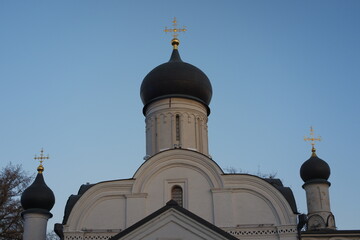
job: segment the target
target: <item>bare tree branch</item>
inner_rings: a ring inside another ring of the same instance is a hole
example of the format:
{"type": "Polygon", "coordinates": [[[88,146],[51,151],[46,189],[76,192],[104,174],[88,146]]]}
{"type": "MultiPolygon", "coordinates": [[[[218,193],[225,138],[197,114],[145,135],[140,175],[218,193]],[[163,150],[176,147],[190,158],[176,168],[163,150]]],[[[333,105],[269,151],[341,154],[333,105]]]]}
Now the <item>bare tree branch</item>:
{"type": "Polygon", "coordinates": [[[26,189],[33,177],[25,173],[20,165],[12,165],[10,162],[8,165],[1,169],[0,174],[0,239],[5,240],[14,240],[22,238],[23,226],[21,217],[21,213],[23,210],[21,206],[20,200],[22,192],[26,189]]]}

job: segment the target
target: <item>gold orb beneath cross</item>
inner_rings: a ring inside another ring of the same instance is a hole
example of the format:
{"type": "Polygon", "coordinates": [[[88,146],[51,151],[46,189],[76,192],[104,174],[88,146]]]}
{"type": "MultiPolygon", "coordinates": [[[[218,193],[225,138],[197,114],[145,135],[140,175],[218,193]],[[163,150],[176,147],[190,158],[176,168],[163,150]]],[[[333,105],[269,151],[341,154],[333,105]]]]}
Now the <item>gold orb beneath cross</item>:
{"type": "Polygon", "coordinates": [[[173,38],[171,42],[171,43],[175,50],[176,48],[177,50],[177,48],[180,43],[180,42],[177,38],[173,38]]]}

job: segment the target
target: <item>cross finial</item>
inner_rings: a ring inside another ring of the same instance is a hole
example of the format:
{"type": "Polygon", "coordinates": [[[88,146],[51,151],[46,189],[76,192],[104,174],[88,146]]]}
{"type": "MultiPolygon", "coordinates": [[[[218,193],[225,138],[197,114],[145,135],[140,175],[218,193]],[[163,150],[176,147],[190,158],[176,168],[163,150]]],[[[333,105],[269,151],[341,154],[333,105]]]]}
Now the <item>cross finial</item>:
{"type": "Polygon", "coordinates": [[[42,164],[45,159],[49,159],[49,155],[45,156],[44,157],[44,152],[43,147],[40,152],[40,156],[38,158],[37,155],[35,155],[34,160],[39,160],[40,163],[37,169],[38,171],[38,173],[42,173],[44,170],[44,168],[42,164]]]}
{"type": "Polygon", "coordinates": [[[178,28],[177,25],[177,21],[175,16],[174,19],[172,22],[173,28],[169,28],[169,30],[166,26],[164,32],[171,32],[173,36],[173,38],[171,42],[175,50],[176,49],[179,44],[179,40],[177,38],[180,32],[184,32],[187,31],[186,27],[178,28]]]}
{"type": "Polygon", "coordinates": [[[312,146],[312,156],[316,156],[316,150],[314,146],[315,146],[315,141],[321,141],[321,137],[320,136],[316,137],[318,138],[314,137],[314,131],[312,125],[310,128],[310,137],[306,137],[305,135],[304,140],[305,141],[311,141],[310,143],[312,146]]]}

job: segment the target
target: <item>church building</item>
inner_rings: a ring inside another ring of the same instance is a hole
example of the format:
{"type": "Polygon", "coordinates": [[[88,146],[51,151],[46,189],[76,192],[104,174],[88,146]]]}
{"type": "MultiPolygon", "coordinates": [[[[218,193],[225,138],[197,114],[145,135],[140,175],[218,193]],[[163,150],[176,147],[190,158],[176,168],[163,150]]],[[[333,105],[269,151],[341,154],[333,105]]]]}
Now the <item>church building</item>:
{"type": "MultiPolygon", "coordinates": [[[[70,196],[65,207],[63,222],[55,225],[55,231],[61,239],[67,240],[144,239],[149,240],[246,239],[290,240],[303,239],[360,239],[360,230],[342,231],[336,229],[335,218],[331,211],[329,188],[330,166],[318,157],[313,146],[311,158],[301,166],[300,174],[303,179],[308,208],[308,214],[299,214],[291,188],[283,185],[280,179],[272,178],[264,178],[250,174],[236,173],[232,174],[224,172],[209,154],[208,140],[208,119],[210,115],[210,104],[212,96],[212,85],[206,74],[196,67],[182,60],[178,49],[179,41],[175,36],[172,42],[173,49],[169,61],[156,67],[146,75],[141,85],[140,92],[146,126],[146,155],[143,163],[130,178],[118,180],[109,180],[93,184],[81,185],[77,194],[70,196]]],[[[23,193],[22,200],[24,208],[25,230],[24,239],[42,239],[31,237],[38,227],[43,229],[49,217],[53,202],[50,191],[44,190],[46,185],[41,171],[33,184],[23,193]],[[33,199],[34,184],[39,187],[35,191],[45,191],[44,199],[33,199]]],[[[182,29],[173,28],[174,33],[182,29]]],[[[316,140],[312,135],[309,140],[316,140]]]]}

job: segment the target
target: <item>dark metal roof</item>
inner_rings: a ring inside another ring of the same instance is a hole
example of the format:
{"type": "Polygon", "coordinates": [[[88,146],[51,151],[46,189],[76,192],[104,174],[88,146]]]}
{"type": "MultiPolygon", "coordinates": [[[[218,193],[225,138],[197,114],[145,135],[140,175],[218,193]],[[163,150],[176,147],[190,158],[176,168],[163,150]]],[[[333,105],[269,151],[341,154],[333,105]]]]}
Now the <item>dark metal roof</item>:
{"type": "Polygon", "coordinates": [[[276,188],[285,198],[289,204],[293,212],[293,213],[298,214],[296,202],[292,191],[289,187],[284,187],[280,179],[272,178],[264,178],[265,182],[266,181],[276,188]]]}
{"type": "MultiPolygon", "coordinates": [[[[82,184],[79,189],[77,194],[74,194],[70,195],[67,201],[64,212],[64,216],[63,219],[62,224],[66,224],[69,217],[73,208],[77,202],[89,189],[98,184],[100,184],[106,182],[118,181],[119,180],[111,180],[109,181],[105,181],[94,184],[88,184],[90,183],[84,184],[82,184]]],[[[129,179],[121,179],[120,181],[127,180],[131,180],[129,179]]]]}
{"type": "Polygon", "coordinates": [[[157,217],[161,214],[165,212],[170,209],[175,209],[175,210],[180,212],[196,221],[206,227],[230,240],[237,240],[239,239],[235,237],[214,225],[186,209],[178,205],[176,201],[172,200],[168,201],[166,205],[148,216],[131,226],[127,228],[123,231],[109,239],[110,240],[116,240],[120,239],[124,236],[140,227],[146,223],[157,217]]]}
{"type": "Polygon", "coordinates": [[[140,93],[144,106],[144,114],[148,104],[160,99],[174,97],[187,98],[195,100],[203,104],[208,107],[212,97],[212,86],[207,76],[201,70],[194,66],[181,60],[178,50],[174,48],[169,62],[160,65],[147,74],[143,81],[140,89],[140,93]]]}
{"type": "Polygon", "coordinates": [[[90,189],[93,186],[97,184],[84,184],[82,185],[81,185],[78,191],[77,195],[71,195],[68,199],[65,207],[63,221],[63,222],[61,223],[66,224],[69,216],[72,210],[76,203],[86,191],[90,189]]]}
{"type": "Polygon", "coordinates": [[[302,164],[300,171],[300,175],[303,181],[305,182],[316,179],[321,179],[328,180],[329,177],[331,172],[330,169],[329,165],[323,160],[316,156],[316,154],[313,154],[309,159],[302,164]]]}
{"type": "Polygon", "coordinates": [[[301,234],[304,237],[309,238],[320,238],[324,239],[325,237],[328,238],[334,237],[341,238],[339,237],[347,238],[351,238],[349,239],[355,238],[359,238],[360,236],[360,230],[339,230],[327,229],[324,229],[320,230],[316,230],[302,231],[301,234]]]}
{"type": "Polygon", "coordinates": [[[49,211],[52,209],[55,203],[55,197],[52,190],[47,186],[44,180],[43,175],[42,173],[38,173],[35,180],[34,181],[28,188],[26,188],[22,194],[21,199],[21,204],[24,210],[33,209],[43,209],[49,211]]]}

